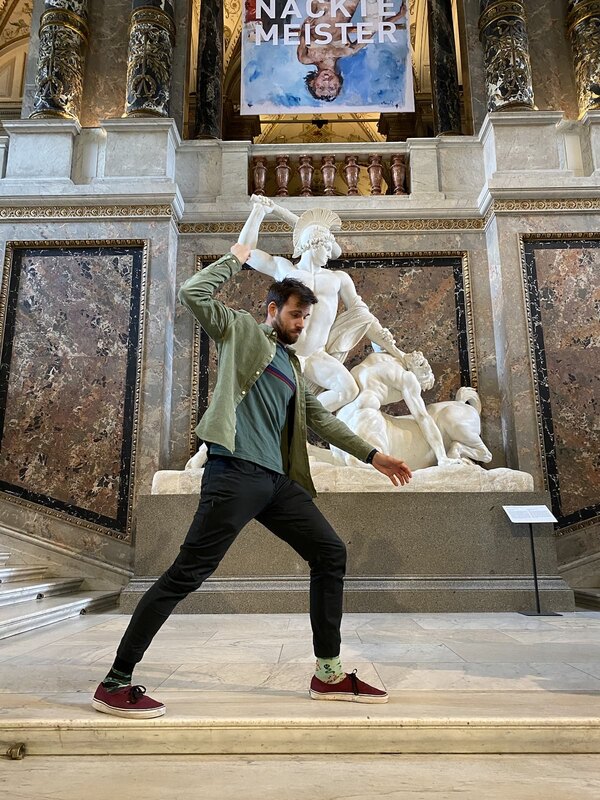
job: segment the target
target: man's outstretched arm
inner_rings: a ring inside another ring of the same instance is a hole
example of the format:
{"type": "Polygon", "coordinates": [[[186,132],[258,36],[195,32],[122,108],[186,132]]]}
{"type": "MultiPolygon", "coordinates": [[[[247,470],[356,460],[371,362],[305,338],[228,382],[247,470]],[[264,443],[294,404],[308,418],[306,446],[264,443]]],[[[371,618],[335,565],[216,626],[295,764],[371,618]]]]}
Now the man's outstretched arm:
{"type": "Polygon", "coordinates": [[[404,462],[392,456],[378,452],[373,446],[358,436],[344,423],[324,408],[317,398],[305,389],[306,418],[308,427],[327,442],[355,457],[359,460],[372,465],[377,470],[388,477],[393,484],[397,486],[407,484],[412,476],[410,469],[404,462]]]}

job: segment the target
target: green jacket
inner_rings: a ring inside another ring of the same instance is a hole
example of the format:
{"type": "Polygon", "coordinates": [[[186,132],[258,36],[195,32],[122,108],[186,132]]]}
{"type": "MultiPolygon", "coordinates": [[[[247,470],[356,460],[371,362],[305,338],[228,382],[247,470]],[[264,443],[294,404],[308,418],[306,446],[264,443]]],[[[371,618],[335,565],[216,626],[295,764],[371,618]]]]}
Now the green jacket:
{"type": "MultiPolygon", "coordinates": [[[[207,333],[216,343],[218,354],[218,374],[212,400],[196,429],[197,436],[204,441],[216,443],[233,452],[235,447],[236,408],[274,357],[276,349],[276,332],[269,325],[257,323],[248,312],[233,310],[214,298],[215,291],[242,268],[238,259],[230,253],[201,270],[184,283],[178,294],[180,301],[187,306],[207,333]]],[[[290,348],[290,359],[296,380],[295,409],[291,434],[287,429],[282,437],[283,464],[289,477],[299,483],[314,497],[316,492],[311,478],[306,444],[307,426],[324,440],[365,462],[374,447],[355,434],[343,423],[323,407],[316,397],[306,389],[299,360],[290,348]]]]}

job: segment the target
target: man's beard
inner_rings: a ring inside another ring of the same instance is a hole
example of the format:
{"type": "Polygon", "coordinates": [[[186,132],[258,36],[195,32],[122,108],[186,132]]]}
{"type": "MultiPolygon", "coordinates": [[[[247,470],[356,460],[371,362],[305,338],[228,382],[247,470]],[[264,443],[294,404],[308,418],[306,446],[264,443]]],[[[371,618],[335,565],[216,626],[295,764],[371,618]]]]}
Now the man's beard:
{"type": "Polygon", "coordinates": [[[273,327],[277,334],[278,339],[282,342],[287,345],[292,345],[296,343],[298,337],[292,338],[292,335],[284,330],[281,326],[279,322],[278,316],[275,316],[273,323],[273,327]]]}

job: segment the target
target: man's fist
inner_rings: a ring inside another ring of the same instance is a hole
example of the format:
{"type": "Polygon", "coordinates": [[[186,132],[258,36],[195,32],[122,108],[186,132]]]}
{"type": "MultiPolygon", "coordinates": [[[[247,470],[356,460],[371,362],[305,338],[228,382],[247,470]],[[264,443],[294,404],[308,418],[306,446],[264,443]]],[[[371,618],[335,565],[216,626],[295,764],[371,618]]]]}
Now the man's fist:
{"type": "Polygon", "coordinates": [[[247,262],[250,257],[251,252],[251,248],[244,244],[238,243],[231,246],[230,251],[234,256],[236,256],[242,265],[247,262]]]}
{"type": "Polygon", "coordinates": [[[412,474],[408,466],[402,461],[391,456],[377,452],[372,461],[372,466],[381,473],[387,476],[394,485],[398,486],[407,484],[411,478],[412,474]]]}

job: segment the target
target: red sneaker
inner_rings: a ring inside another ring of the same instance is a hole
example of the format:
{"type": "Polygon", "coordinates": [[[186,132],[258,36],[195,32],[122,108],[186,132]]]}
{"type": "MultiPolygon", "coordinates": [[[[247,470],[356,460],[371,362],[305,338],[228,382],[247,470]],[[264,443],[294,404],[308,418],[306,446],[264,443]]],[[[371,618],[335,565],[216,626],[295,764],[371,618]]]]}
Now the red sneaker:
{"type": "Polygon", "coordinates": [[[389,698],[387,692],[376,688],[358,679],[355,670],[351,673],[347,673],[345,678],[340,682],[331,684],[323,682],[314,675],[311,681],[310,688],[310,698],[317,700],[338,700],[365,703],[386,703],[389,698]]]}
{"type": "Polygon", "coordinates": [[[97,711],[125,718],[147,719],[163,715],[166,710],[165,705],[145,695],[146,687],[137,685],[129,685],[117,690],[109,691],[100,683],[95,693],[91,704],[97,711]]]}

